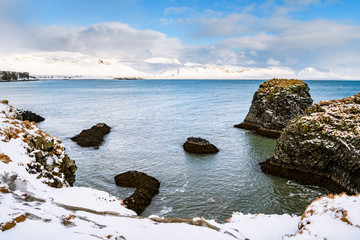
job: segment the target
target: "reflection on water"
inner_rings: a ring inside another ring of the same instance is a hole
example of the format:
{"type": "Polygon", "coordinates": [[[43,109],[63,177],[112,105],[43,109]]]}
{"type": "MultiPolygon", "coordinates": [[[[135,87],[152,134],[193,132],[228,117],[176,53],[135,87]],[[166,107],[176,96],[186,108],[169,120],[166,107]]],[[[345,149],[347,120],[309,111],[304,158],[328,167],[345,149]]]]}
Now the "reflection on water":
{"type": "MultiPolygon", "coordinates": [[[[9,83],[0,83],[0,98],[9,100],[14,106],[31,110],[45,117],[47,121],[40,123],[40,127],[51,134],[62,139],[70,156],[75,160],[78,166],[76,185],[93,187],[124,198],[133,193],[133,189],[116,187],[113,176],[126,171],[133,170],[143,171],[161,181],[160,192],[143,214],[146,215],[155,214],[172,217],[189,217],[202,216],[223,221],[236,211],[247,213],[280,213],[301,214],[306,206],[314,199],[327,192],[320,188],[301,185],[291,181],[261,173],[259,163],[272,156],[277,141],[255,135],[251,132],[232,127],[243,120],[248,110],[254,93],[262,81],[171,81],[149,80],[139,81],[76,80],[72,81],[48,81],[9,83]],[[106,137],[105,142],[98,150],[82,148],[73,143],[69,138],[77,134],[84,128],[88,128],[99,122],[104,122],[113,128],[106,137]],[[206,138],[220,149],[218,154],[201,156],[183,152],[182,145],[189,136],[206,138]]],[[[359,82],[310,81],[309,85],[315,101],[346,97],[357,93],[360,89],[359,82]],[[339,84],[343,87],[338,92],[339,84]]]]}

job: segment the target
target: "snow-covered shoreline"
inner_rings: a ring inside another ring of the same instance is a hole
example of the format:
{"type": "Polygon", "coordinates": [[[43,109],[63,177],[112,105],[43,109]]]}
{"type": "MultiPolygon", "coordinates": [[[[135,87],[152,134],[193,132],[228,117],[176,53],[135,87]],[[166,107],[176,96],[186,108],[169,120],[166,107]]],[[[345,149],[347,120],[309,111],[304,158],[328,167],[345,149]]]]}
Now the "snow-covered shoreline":
{"type": "Polygon", "coordinates": [[[295,78],[303,80],[360,80],[360,76],[341,75],[330,71],[321,71],[313,67],[308,67],[297,71],[285,66],[270,66],[265,68],[247,67],[231,65],[202,64],[194,63],[181,63],[176,59],[160,58],[162,59],[153,58],[129,62],[122,61],[118,59],[108,59],[85,55],[79,53],[65,52],[35,52],[24,54],[14,54],[0,57],[0,70],[22,72],[29,72],[31,76],[41,79],[127,79],[133,79],[137,78],[142,79],[258,79],[285,78],[295,78]]]}
{"type": "MultiPolygon", "coordinates": [[[[65,148],[58,139],[47,135],[34,123],[17,120],[16,115],[16,110],[5,101],[0,104],[0,229],[0,238],[6,240],[13,240],[26,238],[36,239],[141,239],[145,237],[149,239],[319,239],[339,239],[339,235],[344,239],[358,239],[360,235],[360,196],[328,196],[313,202],[305,211],[303,216],[251,214],[234,213],[227,223],[221,224],[213,220],[206,220],[202,218],[184,219],[168,219],[151,216],[147,218],[139,217],[132,211],[123,206],[122,200],[105,192],[90,188],[80,187],[70,187],[66,184],[60,188],[50,187],[42,174],[29,174],[28,164],[36,162],[36,158],[29,149],[27,138],[41,133],[60,147],[56,149],[58,156],[65,155],[65,148]]],[[[61,163],[62,158],[52,159],[61,163]]],[[[63,182],[67,180],[60,175],[63,182]]]]}

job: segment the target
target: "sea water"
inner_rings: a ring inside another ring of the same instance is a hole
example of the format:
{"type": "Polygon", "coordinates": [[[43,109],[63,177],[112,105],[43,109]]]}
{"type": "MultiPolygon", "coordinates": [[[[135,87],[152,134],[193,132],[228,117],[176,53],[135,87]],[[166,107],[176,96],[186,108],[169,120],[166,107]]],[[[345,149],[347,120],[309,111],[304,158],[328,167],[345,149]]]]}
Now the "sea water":
{"type": "MultiPolygon", "coordinates": [[[[255,80],[148,80],[128,81],[106,80],[50,80],[44,81],[0,83],[0,99],[8,99],[15,107],[30,110],[44,117],[45,121],[39,124],[42,129],[62,140],[70,157],[75,160],[78,167],[76,174],[76,186],[86,186],[106,191],[124,199],[133,193],[134,189],[115,186],[114,176],[121,173],[132,170],[142,171],[156,178],[161,182],[160,193],[154,197],[151,204],[142,215],[155,214],[166,217],[202,217],[223,221],[231,216],[232,212],[278,214],[301,214],[312,200],[327,193],[324,189],[313,186],[305,186],[292,181],[262,173],[258,164],[272,156],[277,140],[260,137],[250,131],[234,128],[233,125],[242,122],[248,112],[254,92],[263,81],[255,80]],[[111,126],[111,132],[106,137],[104,144],[98,149],[80,147],[69,138],[101,121],[111,126]],[[182,144],[191,136],[205,138],[218,147],[220,152],[213,155],[197,155],[183,152],[182,144]]],[[[314,101],[337,99],[353,95],[360,92],[360,81],[307,81],[314,101]]]]}

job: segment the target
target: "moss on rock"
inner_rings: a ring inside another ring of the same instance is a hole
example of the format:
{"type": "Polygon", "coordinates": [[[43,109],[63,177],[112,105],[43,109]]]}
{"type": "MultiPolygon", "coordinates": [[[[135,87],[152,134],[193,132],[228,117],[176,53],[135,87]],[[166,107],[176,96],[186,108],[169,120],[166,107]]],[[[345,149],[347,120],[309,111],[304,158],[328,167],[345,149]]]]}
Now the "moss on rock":
{"type": "Polygon", "coordinates": [[[286,178],[298,180],[307,184],[313,184],[325,187],[332,191],[337,192],[345,191],[349,193],[360,193],[360,102],[358,101],[360,94],[343,99],[317,103],[306,111],[306,115],[292,119],[282,133],[280,137],[273,157],[265,162],[262,166],[263,171],[269,173],[286,177],[286,178]],[[300,174],[309,175],[306,181],[300,174]]]}
{"type": "Polygon", "coordinates": [[[307,84],[299,80],[293,79],[275,79],[275,78],[261,84],[258,90],[254,94],[250,109],[243,123],[234,126],[236,127],[251,130],[255,130],[258,134],[272,138],[278,138],[281,131],[291,119],[304,113],[305,109],[311,106],[312,101],[307,84]]]}

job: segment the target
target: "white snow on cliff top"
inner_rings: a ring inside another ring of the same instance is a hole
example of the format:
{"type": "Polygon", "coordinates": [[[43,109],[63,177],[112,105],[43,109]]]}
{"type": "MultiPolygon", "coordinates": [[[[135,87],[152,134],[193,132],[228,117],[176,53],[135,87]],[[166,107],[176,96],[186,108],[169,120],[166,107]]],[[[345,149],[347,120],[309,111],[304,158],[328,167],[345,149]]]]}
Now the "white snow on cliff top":
{"type": "Polygon", "coordinates": [[[124,62],[117,59],[107,59],[95,57],[78,53],[66,52],[35,52],[26,54],[13,54],[6,56],[0,57],[0,70],[9,71],[28,72],[34,76],[62,76],[82,78],[113,79],[111,78],[134,78],[159,79],[260,79],[283,78],[296,78],[305,80],[318,79],[334,79],[359,80],[360,76],[351,76],[341,75],[331,72],[319,71],[318,69],[310,67],[297,72],[287,67],[280,66],[276,66],[265,68],[253,68],[230,65],[222,65],[191,63],[181,63],[178,59],[174,59],[159,57],[152,57],[147,59],[130,62],[124,62]]]}
{"type": "Polygon", "coordinates": [[[147,218],[139,217],[132,211],[125,208],[122,204],[122,200],[105,192],[90,188],[65,186],[59,189],[51,187],[45,184],[34,174],[29,174],[26,168],[27,163],[34,161],[34,157],[28,153],[24,135],[35,133],[40,130],[34,123],[32,129],[24,128],[25,132],[21,132],[17,138],[4,139],[9,130],[24,124],[15,118],[14,108],[7,104],[0,103],[0,168],[0,239],[4,240],[31,239],[73,240],[104,239],[124,239],[129,240],[144,239],[182,239],[205,239],[210,240],[229,239],[330,239],[360,239],[360,196],[328,196],[315,201],[307,208],[303,216],[251,214],[234,213],[227,223],[220,224],[213,220],[206,220],[202,218],[170,220],[154,216],[147,218]]]}

